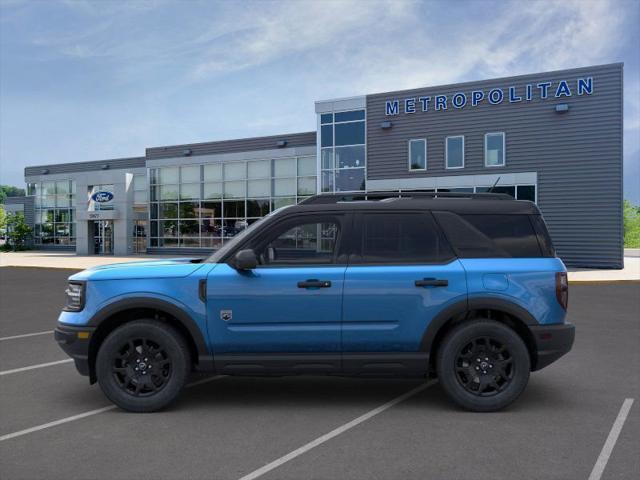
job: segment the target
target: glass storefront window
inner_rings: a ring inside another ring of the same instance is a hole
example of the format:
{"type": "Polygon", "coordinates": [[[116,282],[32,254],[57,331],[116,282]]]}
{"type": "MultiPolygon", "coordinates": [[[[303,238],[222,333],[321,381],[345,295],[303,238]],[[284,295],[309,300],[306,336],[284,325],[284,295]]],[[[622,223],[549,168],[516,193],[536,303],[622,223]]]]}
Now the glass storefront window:
{"type": "Polygon", "coordinates": [[[265,179],[263,180],[248,180],[248,186],[247,195],[251,197],[266,197],[270,196],[271,190],[271,179],[265,179]]]}
{"type": "Polygon", "coordinates": [[[261,160],[259,161],[252,161],[248,162],[248,179],[256,179],[271,178],[271,162],[268,160],[261,160]]]}
{"type": "Polygon", "coordinates": [[[222,164],[209,164],[204,166],[204,181],[207,182],[222,181],[222,164]]]}
{"type": "Polygon", "coordinates": [[[200,192],[200,184],[199,183],[195,184],[180,184],[180,199],[185,200],[194,199],[198,199],[201,197],[200,192]]]}
{"type": "Polygon", "coordinates": [[[150,170],[150,178],[155,179],[147,189],[151,198],[150,212],[149,247],[175,246],[186,247],[218,248],[226,239],[233,237],[253,221],[266,215],[274,208],[295,203],[316,193],[316,158],[310,154],[306,156],[255,160],[203,165],[188,165],[177,167],[166,167],[150,170]]]}
{"type": "Polygon", "coordinates": [[[233,181],[229,182],[224,182],[224,198],[238,198],[246,196],[246,186],[244,181],[233,181]]]}
{"type": "Polygon", "coordinates": [[[178,184],[172,184],[170,185],[164,185],[160,186],[160,200],[178,200],[178,184]]]}
{"type": "Polygon", "coordinates": [[[204,183],[204,198],[207,199],[221,198],[223,190],[222,187],[222,183],[204,183]]]}
{"type": "Polygon", "coordinates": [[[189,183],[200,182],[201,178],[200,177],[200,165],[194,166],[182,166],[180,169],[180,179],[181,183],[189,183]]]}
{"type": "Polygon", "coordinates": [[[224,181],[233,180],[246,179],[246,162],[233,162],[224,164],[224,181]]]}
{"type": "Polygon", "coordinates": [[[335,191],[363,191],[365,188],[365,182],[364,169],[362,168],[352,169],[337,170],[335,174],[335,191]]]}
{"type": "Polygon", "coordinates": [[[296,194],[296,178],[275,178],[274,181],[273,191],[274,196],[290,196],[296,194]]]}
{"type": "Polygon", "coordinates": [[[336,167],[340,169],[343,168],[354,168],[363,167],[365,163],[365,146],[349,146],[347,147],[335,147],[335,153],[336,167]]]}
{"type": "Polygon", "coordinates": [[[73,201],[75,192],[75,182],[70,180],[58,180],[38,183],[30,183],[28,192],[35,196],[34,229],[34,241],[35,245],[50,244],[73,246],[75,242],[74,218],[75,206],[73,201]]]}
{"type": "Polygon", "coordinates": [[[313,195],[316,191],[316,176],[312,177],[302,177],[298,178],[298,182],[297,195],[313,195]]]}
{"type": "Polygon", "coordinates": [[[274,160],[274,177],[283,177],[296,176],[297,171],[295,158],[287,158],[283,159],[278,159],[274,160]]]}
{"type": "Polygon", "coordinates": [[[169,184],[176,184],[179,182],[178,167],[165,167],[159,169],[159,183],[164,185],[169,184]]]}
{"type": "Polygon", "coordinates": [[[309,157],[302,157],[298,158],[298,173],[297,171],[298,176],[315,176],[317,167],[316,162],[316,158],[311,156],[309,157]]]}
{"type": "Polygon", "coordinates": [[[366,143],[365,110],[353,110],[321,115],[320,141],[321,151],[321,192],[346,191],[363,191],[365,187],[366,143]]]}

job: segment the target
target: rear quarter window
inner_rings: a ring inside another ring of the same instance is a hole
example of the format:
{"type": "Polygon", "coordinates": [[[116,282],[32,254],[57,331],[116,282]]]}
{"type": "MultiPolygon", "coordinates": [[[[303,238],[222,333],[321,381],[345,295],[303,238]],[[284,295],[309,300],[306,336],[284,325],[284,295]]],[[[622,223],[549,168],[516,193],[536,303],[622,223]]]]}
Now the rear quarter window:
{"type": "Polygon", "coordinates": [[[434,212],[436,218],[444,230],[449,240],[461,258],[533,258],[543,256],[536,231],[529,215],[499,214],[457,214],[450,212],[434,212]]]}

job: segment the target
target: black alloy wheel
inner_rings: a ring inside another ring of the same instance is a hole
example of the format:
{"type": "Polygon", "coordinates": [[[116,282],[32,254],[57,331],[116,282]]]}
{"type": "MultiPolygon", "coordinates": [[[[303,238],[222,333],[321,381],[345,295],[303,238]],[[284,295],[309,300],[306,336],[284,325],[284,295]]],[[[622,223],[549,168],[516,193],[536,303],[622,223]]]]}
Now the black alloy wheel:
{"type": "Polygon", "coordinates": [[[482,412],[495,411],[505,408],[517,399],[524,390],[528,382],[531,365],[528,349],[522,338],[509,326],[494,320],[479,318],[468,320],[452,328],[443,339],[437,350],[436,368],[439,381],[443,389],[454,402],[468,410],[482,412]]]}
{"type": "Polygon", "coordinates": [[[456,359],[456,376],[461,385],[471,394],[479,396],[490,396],[498,394],[508,388],[514,373],[512,356],[506,346],[497,339],[485,336],[472,339],[460,350],[456,359]]]}
{"type": "Polygon", "coordinates": [[[115,379],[122,390],[136,397],[142,397],[152,395],[166,386],[171,376],[172,361],[165,349],[155,341],[144,337],[130,339],[119,349],[112,362],[112,371],[115,379]]]}
{"type": "Polygon", "coordinates": [[[188,346],[183,336],[173,327],[165,322],[149,319],[142,319],[129,322],[117,328],[108,335],[99,347],[95,365],[97,380],[106,396],[122,409],[134,412],[151,412],[164,408],[176,399],[185,384],[191,369],[191,358],[188,346]]]}

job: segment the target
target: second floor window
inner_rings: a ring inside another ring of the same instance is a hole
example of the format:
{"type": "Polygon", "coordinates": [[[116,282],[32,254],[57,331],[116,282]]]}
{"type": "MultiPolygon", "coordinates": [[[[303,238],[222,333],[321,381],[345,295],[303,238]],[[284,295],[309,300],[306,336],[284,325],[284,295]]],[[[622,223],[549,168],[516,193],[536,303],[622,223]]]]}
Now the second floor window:
{"type": "Polygon", "coordinates": [[[427,144],[426,139],[415,139],[409,141],[409,170],[427,170],[427,162],[426,158],[427,152],[427,144]]]}
{"type": "Polygon", "coordinates": [[[452,136],[446,138],[446,168],[449,169],[464,168],[464,136],[452,136]]]}
{"type": "Polygon", "coordinates": [[[487,133],[485,136],[485,167],[504,166],[505,164],[505,134],[501,132],[497,133],[487,133]]]}

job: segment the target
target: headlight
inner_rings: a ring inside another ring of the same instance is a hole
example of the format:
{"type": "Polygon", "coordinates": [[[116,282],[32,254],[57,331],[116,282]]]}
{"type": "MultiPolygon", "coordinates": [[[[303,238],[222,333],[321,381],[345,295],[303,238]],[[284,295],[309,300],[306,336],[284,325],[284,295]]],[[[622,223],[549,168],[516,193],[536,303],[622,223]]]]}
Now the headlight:
{"type": "Polygon", "coordinates": [[[85,288],[85,284],[83,283],[70,282],[67,287],[65,291],[66,295],[66,304],[64,308],[65,311],[81,311],[84,307],[85,288]]]}

